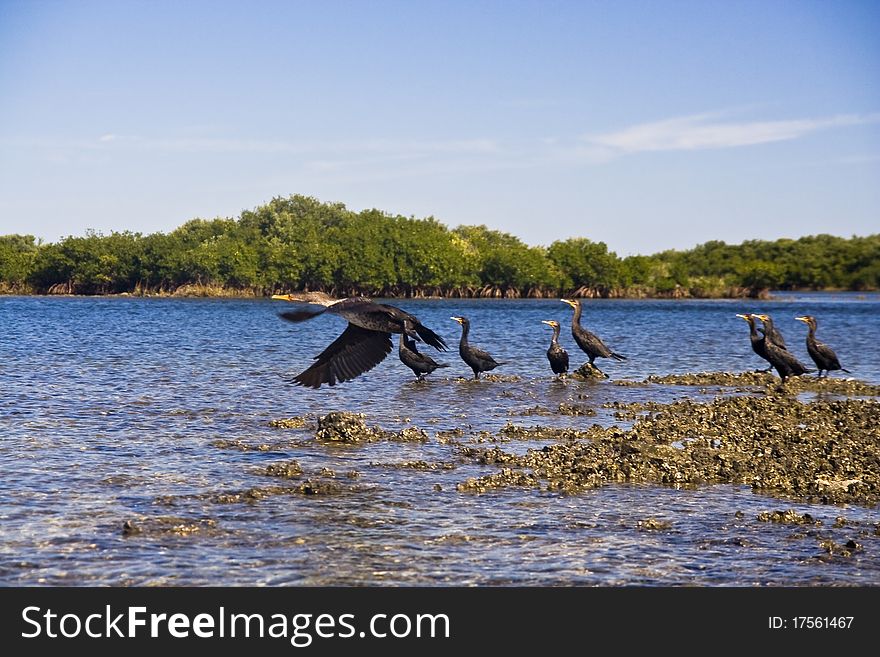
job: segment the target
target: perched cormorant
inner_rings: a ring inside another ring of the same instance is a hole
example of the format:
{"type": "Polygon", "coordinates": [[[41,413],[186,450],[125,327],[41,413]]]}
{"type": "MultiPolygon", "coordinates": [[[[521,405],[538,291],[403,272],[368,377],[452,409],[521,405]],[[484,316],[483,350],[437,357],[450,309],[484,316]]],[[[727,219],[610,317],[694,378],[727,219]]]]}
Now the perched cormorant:
{"type": "MultiPolygon", "coordinates": [[[[770,361],[767,355],[765,344],[765,335],[758,333],[755,322],[755,315],[748,314],[737,314],[736,316],[747,321],[750,329],[750,341],[754,352],[769,363],[770,361]]],[[[762,371],[767,372],[773,368],[772,362],[769,367],[762,371]]]]}
{"type": "Polygon", "coordinates": [[[827,345],[817,341],[815,335],[817,327],[817,320],[812,316],[806,315],[804,316],[795,317],[796,320],[803,322],[808,326],[808,334],[806,340],[807,350],[818,369],[818,376],[821,377],[823,370],[826,371],[826,375],[833,370],[839,370],[849,373],[849,371],[841,367],[839,360],[834,351],[827,345]]]}
{"type": "Polygon", "coordinates": [[[553,329],[553,334],[550,345],[546,353],[553,372],[558,375],[563,375],[567,372],[569,365],[569,356],[567,352],[558,342],[560,331],[560,324],[552,320],[542,320],[542,323],[546,324],[553,329]]]}
{"type": "MultiPolygon", "coordinates": [[[[429,356],[418,351],[415,341],[409,338],[404,330],[399,337],[399,358],[406,366],[410,368],[418,379],[422,379],[424,375],[429,374],[438,368],[449,367],[449,363],[438,363],[429,356]]],[[[405,323],[405,329],[412,328],[407,320],[405,323]]]]}
{"type": "Polygon", "coordinates": [[[764,326],[763,327],[764,335],[768,338],[770,342],[783,349],[787,349],[785,341],[782,335],[775,327],[771,318],[767,314],[756,315],[753,316],[760,318],[764,326]]]}
{"type": "Polygon", "coordinates": [[[459,354],[466,364],[470,366],[474,373],[475,379],[479,379],[479,373],[489,371],[505,363],[496,361],[488,352],[468,344],[468,337],[470,325],[469,320],[464,317],[453,316],[451,319],[459,323],[462,327],[462,331],[459,348],[459,354]]]}
{"type": "Polygon", "coordinates": [[[571,332],[574,339],[578,346],[589,356],[589,364],[594,368],[600,372],[599,368],[595,366],[594,361],[596,357],[612,358],[619,361],[626,360],[626,357],[610,350],[602,341],[599,337],[584,328],[580,325],[580,321],[582,309],[580,299],[571,300],[567,299],[561,299],[561,301],[571,306],[574,310],[571,332]]]}
{"type": "Polygon", "coordinates": [[[292,379],[296,384],[316,388],[326,383],[332,386],[339,382],[348,381],[373,368],[385,358],[392,349],[391,333],[405,333],[414,338],[423,340],[438,350],[444,350],[448,347],[441,337],[420,323],[416,317],[394,306],[376,303],[365,297],[353,297],[335,300],[323,293],[299,293],[273,296],[271,298],[320,306],[284,312],[279,315],[287,321],[298,322],[304,321],[326,312],[339,315],[348,321],[347,329],[314,359],[315,363],[292,379]]]}
{"type": "MultiPolygon", "coordinates": [[[[765,337],[764,344],[768,360],[776,370],[782,380],[783,386],[788,376],[798,376],[811,371],[786,349],[780,346],[769,338],[769,331],[765,331],[765,337]]],[[[755,314],[754,316],[761,320],[767,327],[770,320],[767,315],[755,314]]],[[[772,321],[768,326],[772,327],[772,321]]]]}

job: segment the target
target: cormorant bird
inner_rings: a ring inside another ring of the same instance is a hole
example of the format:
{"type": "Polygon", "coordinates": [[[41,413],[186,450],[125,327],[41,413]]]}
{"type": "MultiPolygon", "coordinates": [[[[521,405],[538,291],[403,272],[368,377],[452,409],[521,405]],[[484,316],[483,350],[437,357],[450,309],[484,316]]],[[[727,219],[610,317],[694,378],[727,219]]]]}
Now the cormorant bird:
{"type": "Polygon", "coordinates": [[[373,368],[385,358],[392,349],[391,333],[405,333],[414,338],[423,340],[438,350],[444,350],[448,347],[441,337],[420,323],[416,317],[394,306],[376,303],[365,297],[353,297],[336,300],[325,294],[312,292],[271,296],[276,299],[320,306],[279,313],[283,319],[293,322],[301,322],[326,312],[339,315],[348,321],[347,329],[314,359],[315,363],[292,379],[296,384],[318,389],[324,383],[332,386],[339,382],[348,381],[373,368]]]}
{"type": "Polygon", "coordinates": [[[582,309],[580,299],[571,300],[567,299],[561,299],[561,301],[571,306],[574,310],[571,332],[575,341],[582,350],[588,355],[590,365],[600,372],[599,368],[595,366],[594,361],[596,357],[612,358],[619,361],[626,360],[626,357],[611,350],[605,345],[599,337],[584,328],[580,325],[580,321],[582,309]]]}
{"type": "MultiPolygon", "coordinates": [[[[782,380],[781,384],[784,385],[785,381],[788,376],[798,376],[811,371],[786,349],[780,346],[769,338],[769,331],[765,331],[765,335],[764,344],[768,360],[776,370],[782,380]]],[[[769,319],[768,315],[756,314],[754,316],[761,320],[766,326],[769,319]]],[[[770,325],[772,328],[772,321],[770,325]]]]}
{"type": "Polygon", "coordinates": [[[488,352],[468,344],[468,337],[470,325],[469,320],[464,317],[453,316],[451,319],[459,323],[462,327],[462,332],[459,347],[459,354],[466,364],[470,366],[474,373],[475,379],[479,379],[479,373],[489,371],[505,363],[496,361],[488,352]]]}
{"type": "Polygon", "coordinates": [[[569,356],[567,352],[558,342],[560,331],[560,324],[552,320],[542,320],[542,323],[546,324],[553,329],[553,334],[550,345],[546,353],[553,372],[558,375],[563,375],[567,372],[569,365],[569,356]]]}
{"type": "Polygon", "coordinates": [[[771,318],[767,314],[756,315],[753,316],[760,318],[763,324],[763,330],[766,337],[777,346],[783,349],[787,349],[784,338],[780,332],[775,328],[771,318]]]}
{"type": "Polygon", "coordinates": [[[414,375],[420,380],[427,374],[429,374],[438,368],[449,367],[449,363],[438,363],[429,356],[418,351],[415,341],[409,338],[406,333],[406,330],[411,328],[410,323],[406,320],[404,330],[399,337],[399,357],[402,362],[413,371],[414,375]]]}
{"type": "MultiPolygon", "coordinates": [[[[754,352],[769,363],[770,361],[767,355],[765,344],[765,335],[759,334],[754,320],[755,316],[747,313],[748,314],[737,314],[736,316],[747,321],[750,329],[750,341],[754,352]]],[[[769,367],[762,371],[767,372],[773,368],[772,362],[769,367]]]]}
{"type": "Polygon", "coordinates": [[[817,320],[812,316],[806,315],[804,316],[795,317],[796,320],[803,322],[808,326],[808,334],[806,340],[807,350],[818,369],[818,376],[821,377],[824,369],[827,375],[831,370],[839,370],[849,373],[849,371],[841,367],[839,360],[834,351],[827,345],[817,341],[815,335],[817,327],[817,320]]]}

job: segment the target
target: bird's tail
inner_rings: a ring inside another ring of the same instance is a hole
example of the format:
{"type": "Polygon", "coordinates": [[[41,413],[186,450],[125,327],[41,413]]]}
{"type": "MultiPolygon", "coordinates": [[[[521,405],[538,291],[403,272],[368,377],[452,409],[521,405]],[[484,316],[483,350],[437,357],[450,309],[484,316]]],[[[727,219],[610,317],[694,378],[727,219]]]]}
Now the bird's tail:
{"type": "Polygon", "coordinates": [[[290,311],[286,311],[278,314],[280,317],[288,321],[297,323],[308,320],[316,316],[325,312],[326,308],[305,308],[298,310],[290,311]]]}
{"type": "Polygon", "coordinates": [[[414,327],[419,336],[424,342],[438,350],[446,350],[448,347],[444,340],[437,334],[421,324],[416,324],[414,327]]]}
{"type": "Polygon", "coordinates": [[[840,368],[841,371],[850,374],[848,373],[852,373],[850,371],[844,368],[840,368]]]}
{"type": "Polygon", "coordinates": [[[445,363],[440,363],[437,365],[437,369],[438,368],[450,367],[450,365],[451,364],[443,362],[445,363]]]}
{"type": "Polygon", "coordinates": [[[627,360],[627,357],[622,355],[615,352],[611,352],[611,357],[616,360],[619,361],[627,360]]]}

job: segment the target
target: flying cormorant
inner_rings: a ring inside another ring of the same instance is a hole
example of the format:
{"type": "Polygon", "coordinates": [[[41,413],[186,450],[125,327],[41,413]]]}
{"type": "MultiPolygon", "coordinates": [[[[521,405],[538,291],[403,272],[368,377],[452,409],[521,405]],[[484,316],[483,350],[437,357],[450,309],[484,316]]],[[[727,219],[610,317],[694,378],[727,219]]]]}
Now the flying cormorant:
{"type": "Polygon", "coordinates": [[[326,312],[341,316],[349,322],[346,328],[327,348],[314,358],[315,362],[305,370],[292,379],[296,384],[318,389],[324,383],[332,386],[339,382],[348,381],[373,368],[385,358],[392,349],[391,333],[405,333],[414,338],[422,340],[440,351],[448,347],[441,337],[420,323],[416,317],[394,306],[377,303],[366,297],[353,297],[336,300],[323,293],[310,292],[281,295],[273,295],[272,299],[311,304],[311,307],[279,313],[283,319],[293,322],[301,322],[326,312]]]}
{"type": "Polygon", "coordinates": [[[619,361],[626,360],[626,357],[613,351],[606,346],[598,336],[585,329],[580,325],[580,321],[582,309],[580,299],[571,300],[567,299],[561,299],[561,301],[571,306],[574,310],[571,332],[574,339],[577,344],[589,357],[589,364],[598,371],[602,372],[595,366],[594,361],[596,357],[612,358],[619,361]]]}
{"type": "Polygon", "coordinates": [[[505,363],[496,361],[488,352],[468,344],[468,337],[470,325],[469,320],[464,317],[454,316],[450,318],[459,323],[462,327],[462,332],[459,347],[459,354],[466,364],[470,366],[474,373],[475,379],[479,379],[479,373],[489,371],[505,363]]]}
{"type": "MultiPolygon", "coordinates": [[[[449,363],[438,363],[429,356],[418,351],[415,341],[409,338],[404,330],[399,337],[399,357],[402,362],[413,371],[414,375],[420,380],[426,375],[439,368],[449,367],[449,363]]],[[[405,329],[410,329],[411,327],[408,321],[405,324],[405,329]]]]}
{"type": "Polygon", "coordinates": [[[552,320],[542,320],[542,323],[546,324],[553,329],[553,333],[550,345],[546,353],[551,366],[552,371],[556,374],[562,376],[567,372],[569,365],[569,356],[566,350],[557,342],[560,334],[560,324],[552,320]]]}
{"type": "Polygon", "coordinates": [[[795,317],[796,320],[803,322],[808,326],[808,332],[806,340],[807,351],[816,365],[818,370],[818,376],[821,377],[823,370],[826,371],[826,375],[833,370],[839,370],[849,373],[849,371],[841,367],[839,360],[832,348],[825,344],[817,341],[815,335],[817,327],[817,320],[812,316],[807,315],[803,316],[795,317]]]}

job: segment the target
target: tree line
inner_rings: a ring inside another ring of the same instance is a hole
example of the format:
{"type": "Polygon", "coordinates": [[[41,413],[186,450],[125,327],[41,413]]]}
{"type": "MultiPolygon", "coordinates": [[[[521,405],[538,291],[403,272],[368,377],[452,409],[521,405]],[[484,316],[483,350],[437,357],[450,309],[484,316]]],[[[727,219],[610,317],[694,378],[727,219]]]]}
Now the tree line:
{"type": "Polygon", "coordinates": [[[603,243],[579,237],[553,242],[549,247],[528,245],[513,235],[481,226],[461,226],[451,229],[430,217],[422,219],[392,215],[373,209],[355,213],[339,203],[323,203],[311,197],[298,195],[276,198],[259,208],[242,212],[238,218],[192,219],[169,233],[91,232],[45,244],[28,235],[0,235],[0,292],[15,293],[118,294],[238,294],[263,295],[292,290],[320,290],[336,295],[400,296],[533,297],[568,295],[612,297],[689,297],[761,296],[771,289],[824,289],[875,290],[880,288],[880,235],[846,238],[822,235],[772,241],[750,240],[736,246],[713,240],[694,248],[620,258],[603,243]]]}

